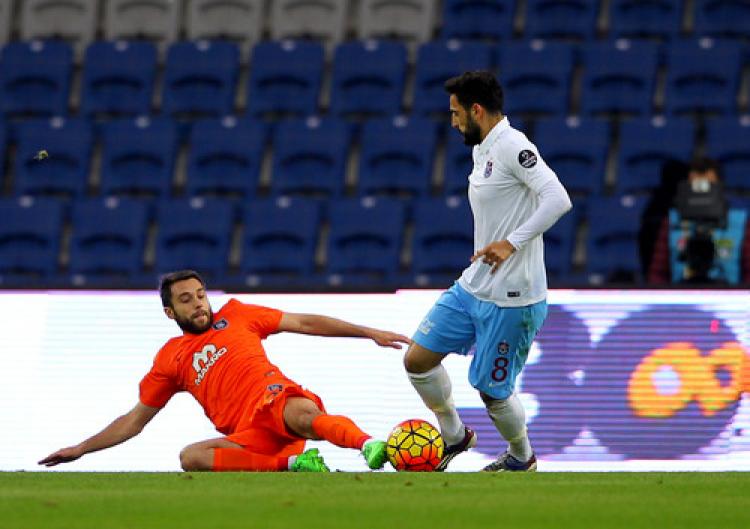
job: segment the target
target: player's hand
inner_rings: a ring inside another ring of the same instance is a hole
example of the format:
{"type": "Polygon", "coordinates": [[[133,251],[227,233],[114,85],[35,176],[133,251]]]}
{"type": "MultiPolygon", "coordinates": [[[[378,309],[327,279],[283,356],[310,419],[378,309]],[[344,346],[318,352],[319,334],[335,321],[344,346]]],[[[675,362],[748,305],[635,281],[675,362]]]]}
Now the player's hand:
{"type": "Polygon", "coordinates": [[[470,258],[472,263],[481,258],[484,263],[492,266],[490,273],[493,274],[497,271],[501,264],[511,256],[516,250],[510,242],[506,240],[491,243],[480,250],[470,258]]]}
{"type": "Polygon", "coordinates": [[[83,454],[78,447],[73,446],[61,449],[39,461],[38,464],[50,467],[63,463],[74,461],[81,457],[83,454]]]}
{"type": "Polygon", "coordinates": [[[396,349],[402,349],[402,344],[411,345],[411,340],[407,337],[403,335],[387,331],[383,331],[375,329],[372,329],[369,334],[371,339],[381,347],[388,347],[396,349]]]}

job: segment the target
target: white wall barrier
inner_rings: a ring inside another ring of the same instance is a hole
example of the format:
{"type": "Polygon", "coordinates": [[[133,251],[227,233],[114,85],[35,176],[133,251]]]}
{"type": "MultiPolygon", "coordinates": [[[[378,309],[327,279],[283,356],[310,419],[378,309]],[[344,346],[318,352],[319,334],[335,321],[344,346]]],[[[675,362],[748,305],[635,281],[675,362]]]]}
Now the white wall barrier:
{"type": "MultiPolygon", "coordinates": [[[[550,292],[550,315],[533,349],[520,382],[520,394],[528,410],[529,430],[543,470],[750,470],[750,316],[748,291],[564,291],[550,292]]],[[[73,444],[94,433],[137,403],[139,382],[160,346],[180,330],[163,315],[156,292],[0,292],[1,379],[0,470],[38,470],[37,461],[57,448],[73,444]]],[[[402,367],[402,352],[379,348],[369,341],[283,334],[270,337],[265,344],[270,358],[291,378],[321,395],[330,413],[349,415],[374,436],[384,437],[401,420],[417,417],[435,421],[409,384],[402,367]]],[[[178,453],[184,445],[218,435],[189,395],[177,395],[141,435],[120,446],[94,454],[55,469],[117,471],[133,470],[166,471],[179,470],[178,453]]],[[[411,335],[440,292],[433,291],[402,291],[395,294],[284,294],[238,295],[241,300],[294,312],[320,313],[411,335]]],[[[452,377],[455,400],[465,421],[477,429],[481,440],[475,452],[456,458],[450,470],[467,471],[479,469],[504,449],[477,396],[466,380],[469,359],[452,355],[444,362],[452,377]]],[[[333,469],[367,470],[356,452],[316,442],[333,469]]],[[[216,291],[209,296],[215,311],[231,296],[216,291]]]]}

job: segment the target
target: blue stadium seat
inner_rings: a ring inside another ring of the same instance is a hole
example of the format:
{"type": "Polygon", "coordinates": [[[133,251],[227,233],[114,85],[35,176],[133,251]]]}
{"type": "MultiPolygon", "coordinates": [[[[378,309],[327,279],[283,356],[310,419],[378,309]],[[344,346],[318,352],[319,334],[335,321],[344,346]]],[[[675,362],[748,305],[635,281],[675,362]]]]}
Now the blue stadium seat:
{"type": "Polygon", "coordinates": [[[146,234],[148,230],[148,208],[145,203],[126,199],[109,198],[105,199],[87,199],[75,202],[72,209],[72,234],[70,244],[69,272],[74,276],[73,281],[79,285],[91,284],[100,281],[116,281],[121,283],[141,272],[146,234]]]}
{"type": "Polygon", "coordinates": [[[621,129],[620,142],[617,169],[617,193],[636,193],[649,192],[659,185],[663,165],[670,160],[688,161],[691,157],[694,143],[694,127],[691,121],[676,118],[671,120],[655,120],[643,119],[624,122],[621,129]]]}
{"type": "Polygon", "coordinates": [[[596,24],[599,4],[599,0],[528,0],[526,13],[525,36],[531,38],[555,39],[570,38],[583,40],[593,37],[596,32],[596,24]]]}
{"type": "Polygon", "coordinates": [[[445,194],[448,195],[466,196],[468,187],[468,178],[473,169],[472,147],[465,144],[461,134],[454,130],[447,131],[447,139],[445,152],[444,175],[444,181],[443,185],[445,194]]]}
{"type": "Polygon", "coordinates": [[[419,49],[416,66],[416,75],[413,111],[419,114],[439,114],[448,115],[448,98],[444,88],[445,81],[466,71],[490,69],[492,60],[491,48],[486,44],[475,42],[463,42],[455,40],[444,42],[432,42],[423,44],[419,49]]]}
{"type": "Polygon", "coordinates": [[[248,87],[247,102],[248,112],[255,116],[271,113],[289,114],[303,116],[317,114],[321,81],[324,69],[325,52],[321,43],[300,41],[261,42],[253,50],[248,87]]]}
{"type": "Polygon", "coordinates": [[[682,18],[682,3],[678,0],[613,0],[610,6],[610,12],[609,16],[610,36],[617,38],[643,38],[667,40],[675,37],[680,33],[682,18]]]}
{"type": "Polygon", "coordinates": [[[750,3],[745,0],[696,0],[695,7],[695,14],[694,31],[696,35],[709,37],[750,38],[750,3]]]}
{"type": "Polygon", "coordinates": [[[537,41],[529,42],[510,42],[499,47],[500,62],[500,78],[504,91],[506,113],[512,116],[516,113],[529,113],[562,116],[567,113],[570,94],[570,81],[573,69],[573,50],[568,44],[537,41]]]}
{"type": "Polygon", "coordinates": [[[76,118],[68,119],[57,117],[49,119],[38,119],[26,121],[18,125],[18,144],[15,162],[15,195],[55,195],[82,196],[86,191],[88,182],[92,141],[92,132],[90,124],[84,120],[76,118]],[[39,152],[46,149],[48,157],[40,160],[39,152]]]}
{"type": "Polygon", "coordinates": [[[515,0],[446,0],[444,4],[442,37],[448,39],[509,39],[513,33],[513,23],[516,4],[515,0]]]}
{"type": "Polygon", "coordinates": [[[64,217],[64,207],[62,201],[47,199],[38,200],[26,197],[18,200],[10,199],[0,199],[0,216],[3,220],[0,224],[0,285],[11,286],[15,283],[38,284],[38,280],[45,280],[55,273],[57,268],[64,217]]]}
{"type": "Polygon", "coordinates": [[[470,264],[470,258],[474,252],[474,230],[472,213],[467,198],[452,197],[422,199],[416,202],[414,216],[414,230],[412,252],[412,269],[416,277],[416,283],[422,287],[438,283],[444,285],[450,284],[451,280],[458,278],[462,270],[470,264]]]}
{"type": "Polygon", "coordinates": [[[736,111],[742,64],[740,47],[738,43],[713,41],[709,38],[696,41],[687,41],[673,43],[668,53],[668,75],[666,89],[666,110],[672,114],[695,113],[709,113],[728,114],[736,111]]]}
{"type": "MultiPolygon", "coordinates": [[[[5,168],[6,158],[8,143],[8,130],[6,122],[0,116],[0,168],[1,168],[5,168]]],[[[2,171],[4,175],[4,169],[2,171]]]]}
{"type": "Polygon", "coordinates": [[[727,188],[734,189],[746,192],[750,191],[750,118],[740,119],[733,117],[714,120],[710,120],[707,125],[707,152],[708,156],[718,161],[721,165],[724,182],[727,188]]]}
{"type": "Polygon", "coordinates": [[[7,115],[27,115],[46,116],[67,114],[73,61],[73,52],[69,45],[60,41],[32,41],[30,42],[11,42],[4,47],[0,56],[0,110],[7,115]]]}
{"type": "Polygon", "coordinates": [[[163,103],[163,111],[168,114],[211,116],[217,117],[231,114],[234,108],[235,89],[239,72],[240,53],[236,44],[226,41],[199,41],[195,42],[177,42],[169,48],[164,76],[163,103]]]}
{"type": "Polygon", "coordinates": [[[310,275],[314,271],[315,255],[321,216],[319,201],[299,198],[282,197],[277,199],[266,199],[253,201],[246,204],[243,220],[244,227],[240,270],[244,275],[258,276],[251,282],[256,285],[279,280],[299,278],[310,275]]]}
{"type": "Polygon", "coordinates": [[[556,174],[570,194],[585,195],[600,193],[604,185],[606,159],[609,142],[609,132],[607,124],[602,121],[570,119],[551,119],[538,122],[535,129],[535,142],[543,158],[556,174]]]}
{"type": "Polygon", "coordinates": [[[195,198],[188,200],[165,200],[160,203],[157,215],[158,227],[155,268],[159,273],[163,273],[180,269],[193,269],[213,280],[224,277],[228,267],[229,251],[233,228],[234,210],[232,204],[225,200],[195,198]]]}
{"type": "Polygon", "coordinates": [[[575,247],[576,227],[576,216],[572,211],[564,215],[549,229],[543,234],[544,246],[544,258],[547,274],[550,280],[564,283],[569,276],[572,266],[573,251],[575,247]]]}
{"type": "Polygon", "coordinates": [[[622,196],[624,197],[590,197],[588,207],[590,220],[587,247],[587,270],[593,283],[603,281],[613,281],[639,279],[641,266],[639,255],[639,233],[641,225],[641,218],[646,202],[645,197],[622,196]]]}
{"type": "Polygon", "coordinates": [[[103,151],[101,177],[102,194],[107,195],[139,195],[164,196],[169,193],[171,187],[177,143],[177,133],[175,124],[168,118],[156,118],[141,117],[131,120],[118,120],[103,125],[103,151]]]}
{"type": "Polygon", "coordinates": [[[423,118],[397,118],[372,120],[364,124],[362,131],[362,148],[360,156],[358,189],[361,195],[404,193],[415,195],[426,194],[430,189],[436,145],[436,124],[423,118]]]}
{"type": "Polygon", "coordinates": [[[658,64],[658,47],[655,43],[623,40],[610,43],[599,43],[591,44],[584,50],[584,74],[582,84],[582,113],[587,114],[624,114],[642,116],[651,115],[658,64]]]}
{"type": "Polygon", "coordinates": [[[399,113],[401,109],[407,62],[406,47],[400,43],[384,41],[347,42],[336,47],[334,62],[330,111],[335,115],[364,114],[390,115],[399,113]]]}
{"type": "Polygon", "coordinates": [[[157,65],[157,51],[154,45],[145,41],[122,41],[110,42],[100,41],[92,44],[87,48],[83,76],[83,90],[81,106],[82,112],[87,115],[101,114],[110,115],[138,115],[150,113],[154,82],[157,65]]]}
{"type": "Polygon", "coordinates": [[[267,135],[266,127],[261,121],[246,119],[237,119],[231,115],[221,119],[198,120],[192,127],[188,160],[186,190],[188,195],[233,195],[245,198],[254,196],[258,184],[267,135]]]}
{"type": "Polygon", "coordinates": [[[728,199],[729,207],[733,209],[742,209],[750,211],[750,196],[746,196],[738,195],[732,193],[728,193],[728,199]]]}
{"type": "Polygon", "coordinates": [[[400,255],[405,219],[405,207],[403,203],[390,199],[378,199],[367,197],[362,199],[345,199],[332,202],[329,210],[330,230],[327,249],[327,272],[346,278],[353,276],[382,279],[386,279],[396,273],[399,267],[400,255]]]}
{"type": "Polygon", "coordinates": [[[272,192],[276,194],[289,195],[301,194],[330,196],[342,194],[344,188],[348,155],[351,140],[348,124],[332,118],[323,119],[311,117],[304,120],[286,121],[278,124],[275,130],[273,143],[274,147],[272,173],[272,192]]]}

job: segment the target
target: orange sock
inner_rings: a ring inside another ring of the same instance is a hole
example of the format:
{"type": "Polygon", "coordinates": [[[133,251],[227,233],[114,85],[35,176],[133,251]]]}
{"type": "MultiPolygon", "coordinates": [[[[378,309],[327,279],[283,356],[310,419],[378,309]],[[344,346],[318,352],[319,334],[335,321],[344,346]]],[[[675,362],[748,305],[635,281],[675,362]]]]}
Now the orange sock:
{"type": "Polygon", "coordinates": [[[352,420],[345,416],[331,415],[319,415],[313,420],[312,425],[313,429],[318,436],[340,447],[349,448],[361,449],[364,442],[371,437],[360,429],[352,420]]]}
{"type": "Polygon", "coordinates": [[[282,457],[265,455],[251,452],[247,450],[235,448],[214,448],[214,454],[213,471],[275,471],[288,470],[288,457],[282,457]]]}

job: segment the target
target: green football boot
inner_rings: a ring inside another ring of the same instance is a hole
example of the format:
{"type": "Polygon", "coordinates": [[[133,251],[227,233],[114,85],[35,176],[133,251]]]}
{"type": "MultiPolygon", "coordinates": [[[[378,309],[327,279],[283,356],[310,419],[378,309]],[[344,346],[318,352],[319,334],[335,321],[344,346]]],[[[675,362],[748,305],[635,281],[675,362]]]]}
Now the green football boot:
{"type": "Polygon", "coordinates": [[[387,459],[387,446],[384,441],[376,440],[369,440],[363,445],[362,453],[367,463],[369,468],[373,470],[382,469],[387,459]]]}
{"type": "Polygon", "coordinates": [[[298,455],[292,465],[290,470],[294,472],[330,472],[317,448],[307,450],[303,453],[298,455]]]}

